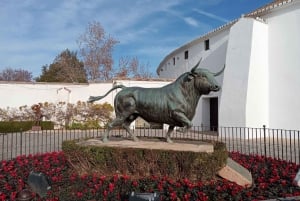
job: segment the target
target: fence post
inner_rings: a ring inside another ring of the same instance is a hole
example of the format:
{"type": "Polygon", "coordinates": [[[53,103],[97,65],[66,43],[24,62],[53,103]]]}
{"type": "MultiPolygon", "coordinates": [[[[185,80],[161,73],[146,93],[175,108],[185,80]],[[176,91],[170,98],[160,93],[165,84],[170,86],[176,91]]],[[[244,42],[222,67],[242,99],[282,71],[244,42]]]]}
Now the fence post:
{"type": "Polygon", "coordinates": [[[20,155],[22,155],[22,147],[23,149],[22,142],[22,136],[23,138],[22,127],[20,130],[20,155]]]}
{"type": "Polygon", "coordinates": [[[263,125],[263,129],[264,141],[264,152],[265,158],[267,156],[266,152],[267,154],[266,145],[266,125],[263,125]]]}

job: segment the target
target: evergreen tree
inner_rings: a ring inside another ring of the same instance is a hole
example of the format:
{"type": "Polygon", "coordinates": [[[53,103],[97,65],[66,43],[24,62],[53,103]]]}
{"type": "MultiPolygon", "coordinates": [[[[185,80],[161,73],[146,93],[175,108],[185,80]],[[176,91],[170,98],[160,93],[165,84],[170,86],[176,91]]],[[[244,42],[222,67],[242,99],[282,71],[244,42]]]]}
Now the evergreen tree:
{"type": "Polygon", "coordinates": [[[40,77],[36,78],[36,81],[41,82],[57,82],[78,83],[86,83],[87,81],[86,71],[85,71],[83,62],[80,61],[77,57],[77,53],[66,49],[58,55],[55,59],[52,64],[48,65],[44,65],[42,68],[42,73],[40,77]]]}

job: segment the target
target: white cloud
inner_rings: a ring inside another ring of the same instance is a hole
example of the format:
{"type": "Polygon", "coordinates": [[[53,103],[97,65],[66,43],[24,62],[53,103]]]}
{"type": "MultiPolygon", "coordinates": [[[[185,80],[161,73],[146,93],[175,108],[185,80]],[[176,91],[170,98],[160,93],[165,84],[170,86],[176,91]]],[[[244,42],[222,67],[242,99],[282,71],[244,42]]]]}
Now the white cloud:
{"type": "Polygon", "coordinates": [[[191,17],[185,17],[183,18],[186,23],[192,26],[197,27],[198,27],[198,22],[194,19],[191,17]]]}
{"type": "Polygon", "coordinates": [[[213,19],[223,22],[227,23],[228,22],[230,21],[222,17],[215,15],[212,13],[206,12],[202,10],[198,9],[192,9],[195,11],[200,14],[213,19]]]}

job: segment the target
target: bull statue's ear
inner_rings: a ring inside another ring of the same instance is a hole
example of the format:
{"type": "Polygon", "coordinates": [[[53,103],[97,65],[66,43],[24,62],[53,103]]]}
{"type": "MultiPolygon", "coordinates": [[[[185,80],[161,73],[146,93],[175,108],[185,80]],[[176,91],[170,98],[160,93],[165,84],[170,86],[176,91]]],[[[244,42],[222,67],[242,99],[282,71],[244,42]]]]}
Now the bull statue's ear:
{"type": "Polygon", "coordinates": [[[195,75],[193,73],[189,73],[187,76],[187,81],[190,81],[195,78],[195,75]]]}

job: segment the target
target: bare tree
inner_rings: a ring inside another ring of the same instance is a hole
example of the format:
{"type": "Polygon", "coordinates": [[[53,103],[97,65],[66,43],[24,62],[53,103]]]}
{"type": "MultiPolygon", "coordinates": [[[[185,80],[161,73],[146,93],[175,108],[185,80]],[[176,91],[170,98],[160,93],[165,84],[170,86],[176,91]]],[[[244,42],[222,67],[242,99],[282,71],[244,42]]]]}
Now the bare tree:
{"type": "Polygon", "coordinates": [[[14,69],[9,67],[1,71],[0,74],[0,81],[23,81],[28,82],[32,80],[32,73],[26,70],[22,69],[14,69]]]}
{"type": "Polygon", "coordinates": [[[101,80],[107,80],[111,78],[113,62],[112,55],[113,46],[119,42],[110,36],[106,36],[104,29],[99,22],[94,21],[94,22],[89,23],[87,28],[85,32],[78,38],[77,42],[79,46],[81,56],[83,57],[84,65],[88,75],[88,79],[92,81],[101,80]]]}
{"type": "Polygon", "coordinates": [[[133,58],[127,57],[123,57],[119,59],[119,65],[118,70],[117,68],[114,75],[115,77],[128,78],[152,78],[155,76],[149,70],[150,67],[149,64],[146,64],[140,63],[139,59],[136,57],[131,57],[133,58]]]}

